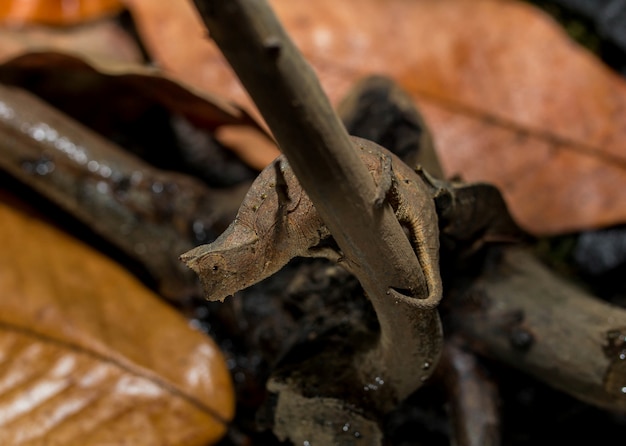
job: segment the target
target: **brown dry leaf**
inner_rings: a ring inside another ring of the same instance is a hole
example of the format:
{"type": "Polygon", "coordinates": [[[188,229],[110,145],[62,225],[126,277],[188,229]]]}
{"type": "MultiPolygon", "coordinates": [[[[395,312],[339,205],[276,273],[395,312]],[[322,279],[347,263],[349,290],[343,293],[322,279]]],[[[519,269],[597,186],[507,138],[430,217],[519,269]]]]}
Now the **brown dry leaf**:
{"type": "MultiPolygon", "coordinates": [[[[169,78],[157,69],[134,63],[127,63],[55,51],[40,51],[28,52],[7,60],[0,64],[0,81],[26,88],[30,90],[34,89],[49,101],[58,104],[60,109],[72,108],[63,103],[82,98],[82,108],[85,115],[96,101],[101,108],[113,97],[121,95],[125,108],[144,110],[151,105],[140,106],[136,103],[161,104],[172,113],[183,115],[195,123],[212,129],[220,125],[241,125],[252,122],[241,109],[216,95],[190,88],[174,79],[169,78]],[[34,77],[37,81],[29,83],[29,79],[34,77]]],[[[125,112],[120,104],[119,114],[125,112]]]]}
{"type": "Polygon", "coordinates": [[[62,51],[110,60],[129,63],[142,61],[143,57],[138,45],[128,33],[117,23],[111,20],[105,20],[92,23],[86,26],[62,29],[41,26],[15,27],[0,26],[0,62],[30,51],[62,51]]]}
{"type": "Polygon", "coordinates": [[[13,24],[34,23],[44,23],[54,25],[70,25],[112,15],[120,11],[122,7],[120,0],[3,0],[0,4],[0,20],[13,24]]]}
{"type": "MultiPolygon", "coordinates": [[[[196,89],[179,81],[156,68],[139,64],[61,52],[41,51],[24,53],[0,63],[0,82],[14,85],[27,89],[94,130],[106,136],[117,133],[126,133],[126,138],[130,140],[129,126],[140,127],[136,124],[157,107],[162,107],[172,116],[183,116],[202,130],[215,133],[216,138],[253,169],[262,170],[268,162],[264,154],[276,149],[272,139],[244,110],[217,95],[196,89]]],[[[156,131],[142,136],[151,144],[156,131]]]]}
{"type": "MultiPolygon", "coordinates": [[[[521,2],[496,0],[364,0],[342,1],[270,0],[286,28],[320,76],[320,80],[335,103],[357,79],[369,74],[387,74],[399,82],[417,101],[433,131],[444,168],[449,175],[459,174],[468,181],[485,180],[500,186],[519,224],[536,234],[551,234],[625,222],[626,207],[616,205],[623,201],[626,188],[626,157],[622,149],[626,143],[626,84],[591,55],[570,41],[556,23],[534,8],[521,2]]],[[[209,41],[190,0],[155,2],[147,0],[126,0],[148,49],[164,68],[190,83],[209,91],[217,91],[245,105],[251,104],[215,47],[209,41]]]]}
{"type": "Polygon", "coordinates": [[[8,203],[6,193],[0,196],[0,295],[0,445],[60,444],[206,445],[218,440],[225,432],[225,425],[233,417],[234,401],[232,384],[221,353],[210,339],[189,327],[184,318],[165,305],[125,271],[100,254],[58,230],[44,223],[34,215],[8,203]]]}

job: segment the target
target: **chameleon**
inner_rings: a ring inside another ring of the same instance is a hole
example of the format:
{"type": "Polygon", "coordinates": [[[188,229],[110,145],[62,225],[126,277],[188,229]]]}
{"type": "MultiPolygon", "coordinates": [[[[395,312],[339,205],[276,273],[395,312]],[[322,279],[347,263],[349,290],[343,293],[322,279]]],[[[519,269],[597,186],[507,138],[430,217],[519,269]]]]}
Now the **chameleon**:
{"type": "MultiPolygon", "coordinates": [[[[282,154],[261,172],[248,191],[233,222],[214,242],[199,246],[183,254],[180,259],[200,276],[207,300],[222,300],[274,274],[295,257],[323,257],[342,263],[343,256],[310,199],[299,183],[286,158],[282,154]]],[[[372,200],[372,206],[391,205],[397,219],[407,234],[424,274],[428,294],[414,303],[419,308],[434,309],[441,299],[442,291],[439,267],[439,237],[433,187],[417,172],[408,166],[388,150],[368,140],[351,136],[352,145],[369,171],[376,186],[377,194],[372,200]]]]}

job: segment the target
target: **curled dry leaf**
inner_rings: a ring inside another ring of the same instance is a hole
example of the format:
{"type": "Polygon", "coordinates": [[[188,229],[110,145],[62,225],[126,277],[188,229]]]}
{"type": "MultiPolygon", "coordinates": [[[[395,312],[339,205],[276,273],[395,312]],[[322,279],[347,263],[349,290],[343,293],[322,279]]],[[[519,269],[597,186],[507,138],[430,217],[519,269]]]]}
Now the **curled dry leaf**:
{"type": "Polygon", "coordinates": [[[221,353],[210,339],[189,327],[183,318],[161,302],[126,272],[106,258],[56,229],[44,223],[31,213],[8,204],[6,193],[0,197],[0,242],[3,248],[0,252],[0,352],[0,444],[79,444],[83,445],[131,443],[135,445],[206,445],[216,441],[223,435],[234,410],[232,384],[221,353]]]}
{"type": "Polygon", "coordinates": [[[31,51],[63,51],[127,63],[142,61],[143,56],[135,40],[117,23],[111,20],[96,22],[87,26],[63,29],[35,26],[15,28],[9,27],[0,27],[0,61],[31,51]]]}
{"type": "MultiPolygon", "coordinates": [[[[195,89],[168,76],[160,70],[135,63],[128,63],[93,56],[47,51],[36,51],[18,55],[4,61],[0,67],[0,81],[28,89],[81,122],[108,137],[112,135],[123,135],[125,145],[142,148],[142,156],[151,160],[166,149],[156,150],[167,144],[168,139],[167,129],[182,118],[187,124],[185,128],[196,128],[207,137],[230,149],[252,168],[260,171],[270,160],[259,156],[265,146],[275,147],[271,139],[244,110],[217,95],[195,89]],[[152,131],[147,131],[141,126],[150,118],[163,121],[154,123],[152,131]],[[241,140],[247,144],[244,150],[241,140]]],[[[218,162],[211,159],[211,165],[202,165],[195,160],[192,164],[200,176],[207,176],[216,170],[218,162]]],[[[175,156],[175,141],[171,141],[170,156],[175,156]]],[[[170,160],[165,163],[167,168],[175,168],[170,160]]],[[[200,148],[206,154],[207,146],[200,148]]],[[[182,154],[183,159],[190,154],[182,154]]]]}
{"type": "Polygon", "coordinates": [[[12,24],[41,23],[52,25],[66,25],[75,24],[112,15],[121,11],[123,6],[120,0],[4,0],[0,5],[0,21],[7,22],[12,24]]]}
{"type": "MultiPolygon", "coordinates": [[[[491,181],[502,189],[513,214],[523,227],[533,232],[547,234],[612,224],[626,220],[626,208],[614,204],[623,201],[626,179],[626,160],[622,149],[626,141],[626,126],[622,118],[626,103],[626,84],[596,59],[572,43],[553,21],[533,7],[516,1],[415,0],[372,0],[334,1],[274,0],[270,1],[284,25],[317,72],[330,98],[337,101],[357,78],[374,73],[390,75],[414,96],[433,131],[445,172],[462,175],[465,180],[491,181]]],[[[126,0],[149,51],[168,71],[198,87],[250,104],[217,49],[206,38],[201,23],[189,1],[153,2],[142,0],[126,0]]]]}
{"type": "MultiPolygon", "coordinates": [[[[63,102],[62,98],[67,99],[92,94],[91,100],[107,101],[105,97],[97,97],[103,93],[117,95],[116,90],[122,90],[123,94],[132,95],[134,106],[144,110],[154,103],[160,103],[173,113],[178,113],[199,124],[211,129],[221,125],[250,123],[241,109],[216,95],[209,93],[195,90],[162,74],[159,70],[138,64],[107,60],[97,57],[82,56],[55,51],[35,51],[22,54],[4,61],[0,68],[0,78],[3,82],[38,89],[52,102],[63,102]],[[40,78],[37,83],[29,82],[23,78],[34,77],[40,78]],[[57,96],[52,96],[52,90],[62,90],[57,96]]],[[[83,104],[84,112],[94,104],[83,104]]]]}

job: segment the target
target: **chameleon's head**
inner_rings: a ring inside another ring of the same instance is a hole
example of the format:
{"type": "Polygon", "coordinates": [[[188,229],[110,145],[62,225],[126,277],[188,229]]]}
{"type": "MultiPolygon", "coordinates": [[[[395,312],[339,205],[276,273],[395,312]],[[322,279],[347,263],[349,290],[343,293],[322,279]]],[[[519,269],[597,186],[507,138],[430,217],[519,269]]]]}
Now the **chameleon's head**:
{"type": "Polygon", "coordinates": [[[233,223],[214,243],[199,246],[181,255],[180,259],[200,277],[204,290],[206,299],[213,301],[218,300],[222,301],[227,297],[268,277],[280,268],[282,264],[275,265],[270,261],[263,261],[263,245],[257,235],[247,227],[233,223]]]}
{"type": "Polygon", "coordinates": [[[320,241],[330,235],[308,197],[302,189],[285,159],[280,156],[276,161],[263,170],[253,183],[242,203],[236,218],[222,235],[211,244],[199,246],[182,255],[181,260],[199,275],[203,284],[206,296],[210,300],[221,300],[274,274],[296,256],[339,256],[327,247],[320,246],[320,241]]]}

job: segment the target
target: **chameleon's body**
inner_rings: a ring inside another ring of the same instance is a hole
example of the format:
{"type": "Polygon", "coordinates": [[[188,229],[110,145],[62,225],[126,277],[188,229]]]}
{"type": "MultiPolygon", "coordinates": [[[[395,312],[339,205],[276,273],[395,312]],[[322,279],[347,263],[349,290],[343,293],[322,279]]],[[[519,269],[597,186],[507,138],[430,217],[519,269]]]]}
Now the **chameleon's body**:
{"type": "MultiPolygon", "coordinates": [[[[242,204],[235,220],[223,234],[211,244],[199,246],[183,255],[181,259],[201,277],[207,298],[211,300],[220,300],[275,273],[295,257],[324,257],[340,260],[342,255],[325,240],[330,238],[330,234],[309,198],[302,188],[284,156],[280,156],[260,174],[251,187],[242,204]]],[[[353,144],[370,172],[379,194],[372,198],[372,206],[391,205],[399,222],[407,231],[425,277],[429,296],[419,300],[419,307],[434,308],[441,298],[441,282],[439,276],[439,242],[437,220],[432,186],[423,181],[419,175],[390,152],[374,143],[360,138],[353,138],[353,144]]]]}

